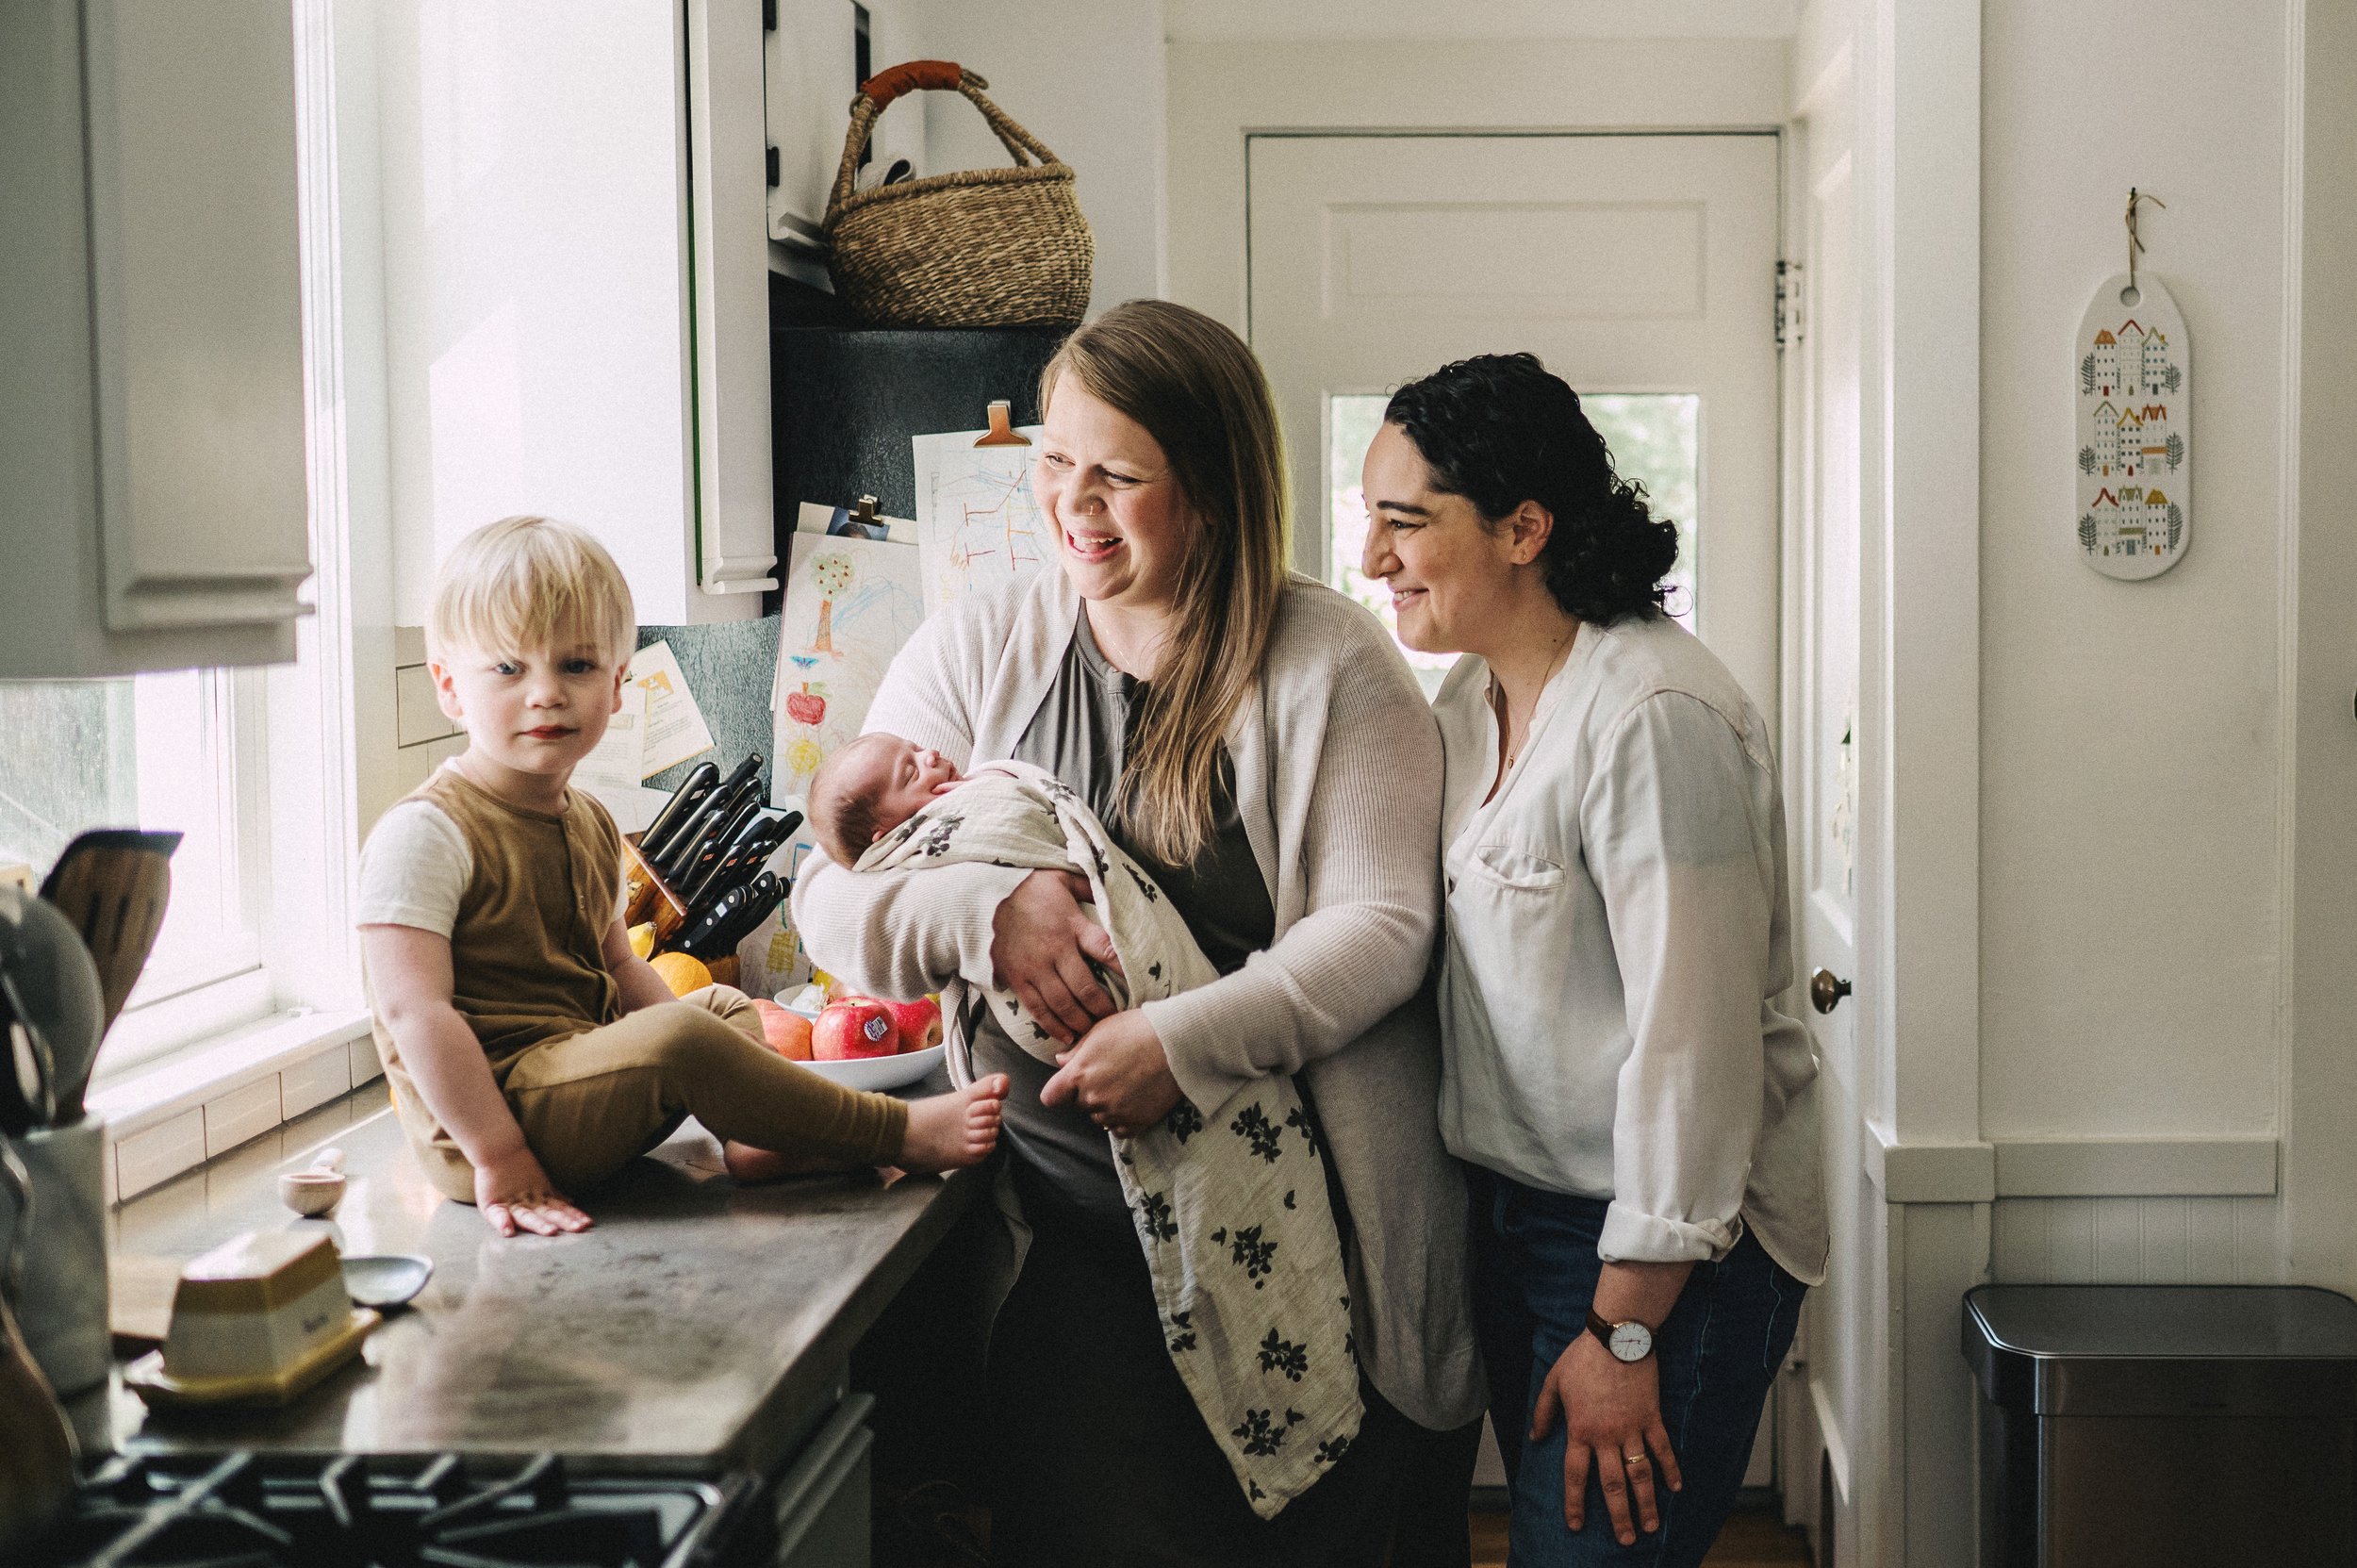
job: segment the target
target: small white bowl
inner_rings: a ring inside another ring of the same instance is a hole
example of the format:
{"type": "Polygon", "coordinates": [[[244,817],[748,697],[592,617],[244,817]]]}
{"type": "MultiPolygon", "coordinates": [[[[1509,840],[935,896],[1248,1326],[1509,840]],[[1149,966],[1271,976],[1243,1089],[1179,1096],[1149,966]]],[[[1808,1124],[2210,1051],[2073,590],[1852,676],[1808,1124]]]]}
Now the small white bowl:
{"type": "Polygon", "coordinates": [[[882,1057],[838,1061],[812,1061],[801,1065],[852,1089],[875,1091],[904,1087],[919,1082],[935,1070],[945,1057],[946,1046],[935,1046],[926,1049],[882,1057]]]}
{"type": "Polygon", "coordinates": [[[283,1173],[278,1177],[278,1197],[287,1207],[303,1216],[319,1216],[334,1209],[345,1193],[348,1179],[338,1171],[315,1170],[283,1173]]]}

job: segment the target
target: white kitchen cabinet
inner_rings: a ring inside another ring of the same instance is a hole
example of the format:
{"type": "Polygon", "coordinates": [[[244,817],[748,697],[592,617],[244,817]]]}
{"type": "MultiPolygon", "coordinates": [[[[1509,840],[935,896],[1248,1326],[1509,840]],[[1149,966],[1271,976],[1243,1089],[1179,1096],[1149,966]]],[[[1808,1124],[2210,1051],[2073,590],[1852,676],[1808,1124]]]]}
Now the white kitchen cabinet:
{"type": "Polygon", "coordinates": [[[301,586],[311,574],[306,474],[294,20],[287,0],[14,0],[0,8],[0,678],[63,677],[292,659],[301,586]]]}
{"type": "MultiPolygon", "coordinates": [[[[775,173],[766,196],[769,238],[798,251],[817,252],[826,206],[840,166],[853,97],[865,74],[872,74],[916,56],[912,35],[896,7],[882,3],[864,6],[853,0],[766,0],[765,13],[770,25],[764,44],[766,132],[775,173]]],[[[909,159],[914,173],[924,173],[925,105],[918,99],[881,116],[870,142],[872,171],[879,174],[897,158],[909,159]]]]}
{"type": "Polygon", "coordinates": [[[437,562],[474,527],[514,512],[558,516],[597,535],[627,574],[641,623],[687,624],[752,618],[776,579],[770,469],[761,0],[404,0],[376,13],[387,375],[397,623],[423,621],[437,562]]]}

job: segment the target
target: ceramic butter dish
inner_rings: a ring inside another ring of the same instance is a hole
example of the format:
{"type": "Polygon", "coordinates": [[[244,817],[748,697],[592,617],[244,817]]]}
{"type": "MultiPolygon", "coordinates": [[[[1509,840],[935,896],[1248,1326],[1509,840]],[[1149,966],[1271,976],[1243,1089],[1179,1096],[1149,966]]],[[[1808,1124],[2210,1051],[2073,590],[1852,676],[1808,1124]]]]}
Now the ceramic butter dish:
{"type": "Polygon", "coordinates": [[[180,1273],[165,1345],[126,1368],[124,1380],[151,1403],[285,1402],[354,1355],[380,1314],[352,1306],[333,1240],[313,1230],[244,1233],[189,1263],[180,1273]]]}

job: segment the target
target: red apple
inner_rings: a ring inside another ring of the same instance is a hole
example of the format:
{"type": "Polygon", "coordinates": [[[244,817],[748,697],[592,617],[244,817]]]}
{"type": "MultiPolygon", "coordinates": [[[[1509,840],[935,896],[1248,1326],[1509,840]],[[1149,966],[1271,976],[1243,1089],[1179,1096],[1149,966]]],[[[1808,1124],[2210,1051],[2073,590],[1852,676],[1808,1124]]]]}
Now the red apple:
{"type": "Polygon", "coordinates": [[[898,1034],[883,1005],[869,999],[845,999],[830,1004],[821,1013],[813,1032],[813,1058],[819,1061],[859,1060],[894,1055],[898,1050],[898,1034]]]}
{"type": "Polygon", "coordinates": [[[944,1038],[943,1019],[938,1004],[930,998],[908,1002],[887,1001],[882,1003],[895,1025],[899,1036],[899,1051],[907,1053],[928,1049],[942,1043],[944,1038]]]}

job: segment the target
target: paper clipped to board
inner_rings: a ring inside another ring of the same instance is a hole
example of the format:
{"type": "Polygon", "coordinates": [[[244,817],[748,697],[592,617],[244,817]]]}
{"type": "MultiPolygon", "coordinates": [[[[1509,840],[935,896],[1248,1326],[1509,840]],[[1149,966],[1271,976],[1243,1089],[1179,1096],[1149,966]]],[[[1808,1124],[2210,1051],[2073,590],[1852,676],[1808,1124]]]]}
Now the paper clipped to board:
{"type": "MultiPolygon", "coordinates": [[[[915,520],[889,517],[876,512],[873,506],[828,506],[818,503],[801,502],[798,508],[797,534],[845,536],[915,544],[919,535],[915,520]]],[[[872,503],[873,497],[863,497],[861,501],[872,503]]]]}
{"type": "MultiPolygon", "coordinates": [[[[976,445],[993,435],[986,429],[914,437],[917,535],[925,610],[930,613],[977,589],[1027,578],[1056,560],[1054,539],[1031,491],[1030,471],[1035,449],[1030,443],[976,445]]],[[[1036,438],[1042,428],[1033,424],[1013,433],[1036,438]]]]}
{"type": "Polygon", "coordinates": [[[906,544],[844,535],[798,539],[781,606],[772,803],[806,794],[811,776],[834,750],[857,736],[892,660],[925,618],[916,549],[906,544]]]}
{"type": "Polygon", "coordinates": [[[641,778],[648,777],[711,749],[714,739],[668,642],[657,641],[638,651],[628,666],[628,683],[645,692],[646,712],[642,731],[641,778]]]}

